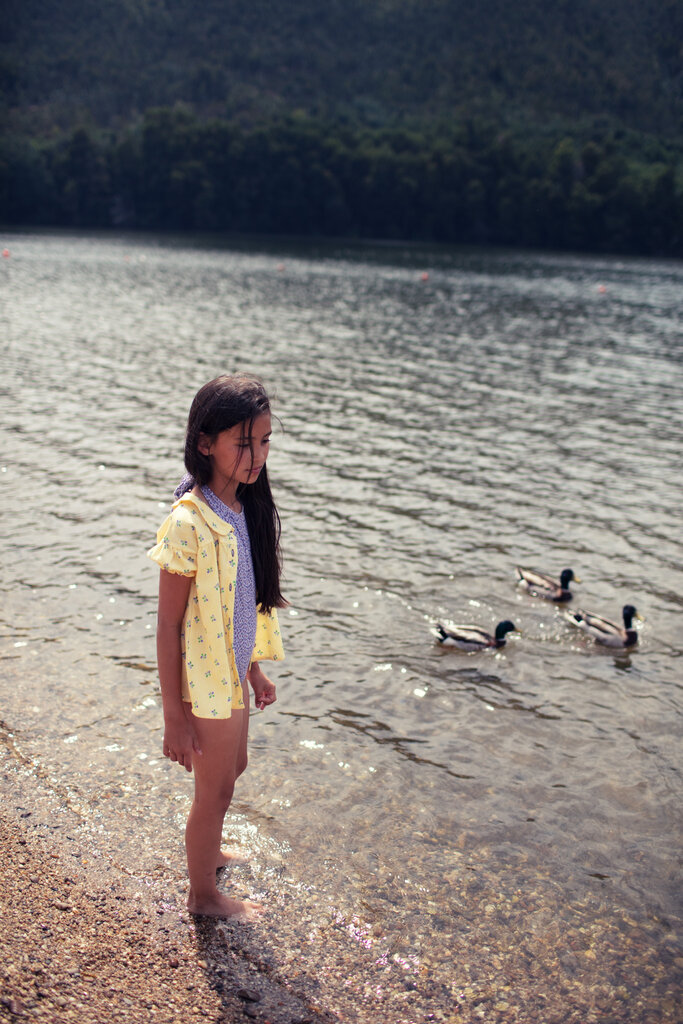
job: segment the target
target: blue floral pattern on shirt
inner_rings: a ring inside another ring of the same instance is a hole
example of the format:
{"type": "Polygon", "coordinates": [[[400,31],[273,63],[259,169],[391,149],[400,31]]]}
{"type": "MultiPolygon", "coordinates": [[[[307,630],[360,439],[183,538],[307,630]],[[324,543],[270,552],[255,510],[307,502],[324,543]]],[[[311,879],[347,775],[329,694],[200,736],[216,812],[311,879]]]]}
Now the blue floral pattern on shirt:
{"type": "Polygon", "coordinates": [[[235,659],[240,680],[244,681],[254,650],[257,626],[256,589],[248,528],[244,509],[238,514],[218,498],[209,487],[205,486],[201,488],[204,499],[215,514],[233,527],[237,540],[237,575],[235,587],[235,600],[233,620],[234,648],[235,659]]]}

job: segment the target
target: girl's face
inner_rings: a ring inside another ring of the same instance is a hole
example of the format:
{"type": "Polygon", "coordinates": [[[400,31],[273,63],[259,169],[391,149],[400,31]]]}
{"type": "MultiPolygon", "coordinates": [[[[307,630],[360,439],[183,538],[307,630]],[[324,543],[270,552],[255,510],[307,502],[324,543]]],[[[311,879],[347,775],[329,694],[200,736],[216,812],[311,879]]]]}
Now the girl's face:
{"type": "Polygon", "coordinates": [[[247,433],[248,424],[240,423],[229,429],[221,432],[212,440],[205,437],[200,438],[199,450],[211,458],[213,469],[213,479],[210,488],[218,494],[215,484],[222,488],[229,483],[237,485],[254,483],[267,460],[272,429],[270,413],[264,413],[253,420],[251,436],[247,433]]]}

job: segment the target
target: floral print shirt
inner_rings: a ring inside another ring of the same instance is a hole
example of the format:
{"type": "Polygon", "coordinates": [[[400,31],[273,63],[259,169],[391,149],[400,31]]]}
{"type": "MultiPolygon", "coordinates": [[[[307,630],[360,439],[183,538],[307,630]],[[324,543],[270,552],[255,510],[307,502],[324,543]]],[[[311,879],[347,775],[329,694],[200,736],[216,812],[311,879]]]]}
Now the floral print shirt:
{"type": "MultiPolygon", "coordinates": [[[[238,550],[234,528],[213,512],[206,502],[191,493],[187,493],[175,502],[170,513],[157,532],[157,542],[147,555],[166,571],[193,577],[181,634],[183,699],[192,703],[193,714],[202,718],[229,718],[233,707],[243,708],[242,690],[234,654],[234,613],[238,550]]],[[[274,608],[271,613],[258,612],[255,642],[252,660],[281,660],[284,656],[277,613],[274,608]]]]}

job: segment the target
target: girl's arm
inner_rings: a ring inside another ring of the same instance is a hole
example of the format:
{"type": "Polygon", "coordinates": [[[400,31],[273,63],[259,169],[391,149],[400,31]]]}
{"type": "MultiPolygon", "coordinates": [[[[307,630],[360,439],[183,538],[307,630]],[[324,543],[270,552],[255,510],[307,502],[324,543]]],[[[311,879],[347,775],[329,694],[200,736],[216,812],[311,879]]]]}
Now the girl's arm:
{"type": "Polygon", "coordinates": [[[255,704],[259,711],[276,701],[276,688],[274,683],[263,673],[258,662],[253,660],[247,673],[247,678],[252,687],[255,697],[255,704]]]}
{"type": "Polygon", "coordinates": [[[180,636],[193,577],[169,572],[162,569],[160,573],[157,636],[157,657],[165,726],[163,746],[164,755],[184,766],[187,771],[192,771],[193,753],[201,753],[191,722],[191,716],[186,713],[181,691],[182,658],[180,636]]]}

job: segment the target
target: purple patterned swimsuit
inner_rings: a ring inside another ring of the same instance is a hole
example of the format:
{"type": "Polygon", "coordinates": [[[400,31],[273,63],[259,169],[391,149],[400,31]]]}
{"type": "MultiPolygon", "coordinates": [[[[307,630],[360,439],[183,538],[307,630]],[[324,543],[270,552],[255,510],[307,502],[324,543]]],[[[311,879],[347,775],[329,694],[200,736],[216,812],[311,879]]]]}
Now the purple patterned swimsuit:
{"type": "Polygon", "coordinates": [[[243,683],[251,661],[255,644],[257,622],[256,591],[249,536],[244,509],[240,514],[236,513],[217,497],[207,485],[200,489],[205,501],[216,515],[233,527],[237,540],[237,569],[233,623],[233,646],[239,678],[243,683]]]}

